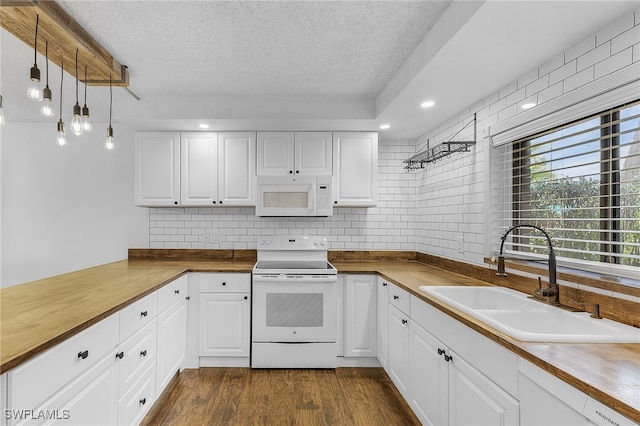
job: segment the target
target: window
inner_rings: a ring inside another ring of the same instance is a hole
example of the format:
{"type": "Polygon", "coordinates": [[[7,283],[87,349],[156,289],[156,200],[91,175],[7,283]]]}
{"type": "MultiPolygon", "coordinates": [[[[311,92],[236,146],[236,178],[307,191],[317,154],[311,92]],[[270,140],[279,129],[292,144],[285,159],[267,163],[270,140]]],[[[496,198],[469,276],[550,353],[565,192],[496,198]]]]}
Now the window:
{"type": "MultiPolygon", "coordinates": [[[[561,263],[586,269],[599,270],[605,269],[616,274],[637,276],[640,265],[640,100],[518,140],[501,151],[498,183],[502,190],[497,203],[501,211],[498,229],[502,231],[515,224],[529,223],[545,228],[552,238],[556,255],[561,263]]],[[[513,232],[505,246],[513,252],[532,256],[548,254],[546,240],[535,230],[520,228],[513,232]]]]}

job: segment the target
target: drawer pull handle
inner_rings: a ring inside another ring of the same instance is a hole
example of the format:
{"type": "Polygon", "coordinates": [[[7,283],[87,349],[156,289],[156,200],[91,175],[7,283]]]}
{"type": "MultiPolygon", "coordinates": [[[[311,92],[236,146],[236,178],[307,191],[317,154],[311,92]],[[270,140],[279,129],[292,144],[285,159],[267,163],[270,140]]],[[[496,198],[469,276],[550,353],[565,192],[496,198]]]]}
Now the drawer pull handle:
{"type": "Polygon", "coordinates": [[[450,356],[446,354],[444,356],[446,362],[448,362],[452,360],[452,356],[450,356]]]}
{"type": "Polygon", "coordinates": [[[437,353],[438,351],[438,355],[440,355],[440,356],[444,354],[445,354],[445,350],[444,350],[440,348],[438,348],[437,353]]]}
{"type": "Polygon", "coordinates": [[[122,359],[124,355],[124,352],[118,352],[120,353],[116,353],[116,358],[118,359],[122,359]]]}
{"type": "Polygon", "coordinates": [[[180,290],[178,289],[174,291],[175,294],[179,294],[180,292],[180,290]]]}
{"type": "Polygon", "coordinates": [[[408,321],[405,319],[403,319],[401,320],[403,325],[407,323],[408,321]]]}
{"type": "Polygon", "coordinates": [[[86,350],[78,353],[78,358],[85,359],[88,357],[88,350],[86,350]]]}
{"type": "Polygon", "coordinates": [[[142,317],[146,317],[148,315],[148,311],[142,311],[141,314],[142,317]]]}
{"type": "Polygon", "coordinates": [[[399,298],[399,296],[395,295],[393,296],[394,300],[398,300],[399,298]]]}
{"type": "Polygon", "coordinates": [[[140,356],[145,357],[147,354],[147,350],[144,350],[140,352],[140,356]]]}
{"type": "Polygon", "coordinates": [[[184,298],[187,300],[190,300],[190,296],[188,296],[184,298]]]}
{"type": "Polygon", "coordinates": [[[146,398],[143,398],[139,400],[140,404],[141,405],[145,405],[146,403],[146,398]]]}
{"type": "Polygon", "coordinates": [[[383,287],[387,287],[388,284],[385,282],[383,282],[382,285],[383,287]]]}

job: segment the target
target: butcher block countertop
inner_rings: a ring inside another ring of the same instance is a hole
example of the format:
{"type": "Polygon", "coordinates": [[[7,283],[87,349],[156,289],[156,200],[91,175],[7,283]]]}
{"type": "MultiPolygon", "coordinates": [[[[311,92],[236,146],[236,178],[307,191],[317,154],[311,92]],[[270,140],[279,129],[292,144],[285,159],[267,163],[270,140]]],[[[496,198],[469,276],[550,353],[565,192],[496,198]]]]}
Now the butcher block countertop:
{"type": "MultiPolygon", "coordinates": [[[[6,372],[56,344],[74,335],[188,272],[250,272],[255,262],[246,260],[124,260],[7,288],[0,289],[0,372],[6,372]]],[[[640,344],[605,344],[539,343],[518,341],[451,307],[420,291],[417,287],[425,285],[491,285],[485,282],[414,261],[379,261],[373,262],[333,261],[339,273],[373,273],[378,274],[520,356],[568,383],[597,400],[640,423],[640,344]]]]}

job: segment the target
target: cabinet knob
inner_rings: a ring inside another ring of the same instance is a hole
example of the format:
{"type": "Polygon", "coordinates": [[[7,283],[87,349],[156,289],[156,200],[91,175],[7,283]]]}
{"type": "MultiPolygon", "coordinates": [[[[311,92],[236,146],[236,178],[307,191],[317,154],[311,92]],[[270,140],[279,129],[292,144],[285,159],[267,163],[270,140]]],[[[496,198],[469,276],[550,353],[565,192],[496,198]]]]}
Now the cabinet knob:
{"type": "Polygon", "coordinates": [[[143,398],[139,400],[140,404],[141,405],[145,405],[146,403],[146,398],[143,398]]]}
{"type": "Polygon", "coordinates": [[[394,300],[398,300],[399,298],[399,296],[395,295],[393,296],[394,300]]]}
{"type": "Polygon", "coordinates": [[[217,204],[216,203],[215,199],[214,201],[212,201],[213,204],[217,204]]]}
{"type": "Polygon", "coordinates": [[[401,320],[403,325],[406,324],[407,324],[408,321],[405,319],[403,319],[401,320]]]}
{"type": "Polygon", "coordinates": [[[244,296],[244,300],[248,300],[248,296],[244,296]]]}
{"type": "Polygon", "coordinates": [[[78,353],[78,358],[85,359],[88,357],[88,350],[86,350],[78,353]]]}
{"type": "Polygon", "coordinates": [[[226,286],[226,282],[222,282],[222,286],[226,286]]]}
{"type": "Polygon", "coordinates": [[[299,174],[300,173],[299,170],[296,170],[296,174],[299,174]]]}
{"type": "Polygon", "coordinates": [[[178,201],[174,201],[174,205],[177,205],[178,203],[178,201]]]}
{"type": "Polygon", "coordinates": [[[140,352],[140,356],[145,357],[147,354],[147,350],[144,350],[140,352]]]}
{"type": "Polygon", "coordinates": [[[221,201],[219,201],[219,204],[223,204],[223,202],[221,201]]]}
{"type": "Polygon", "coordinates": [[[174,291],[175,294],[179,294],[180,292],[180,290],[178,289],[174,291]]]}
{"type": "Polygon", "coordinates": [[[334,201],[334,204],[338,204],[338,202],[336,201],[334,201]]]}
{"type": "Polygon", "coordinates": [[[289,174],[293,174],[293,171],[291,170],[290,169],[289,174]]]}
{"type": "Polygon", "coordinates": [[[148,311],[142,311],[140,315],[143,317],[146,317],[148,315],[148,311]]]}
{"type": "Polygon", "coordinates": [[[116,353],[116,355],[115,355],[117,359],[122,359],[124,355],[124,352],[118,352],[120,353],[116,353]]]}

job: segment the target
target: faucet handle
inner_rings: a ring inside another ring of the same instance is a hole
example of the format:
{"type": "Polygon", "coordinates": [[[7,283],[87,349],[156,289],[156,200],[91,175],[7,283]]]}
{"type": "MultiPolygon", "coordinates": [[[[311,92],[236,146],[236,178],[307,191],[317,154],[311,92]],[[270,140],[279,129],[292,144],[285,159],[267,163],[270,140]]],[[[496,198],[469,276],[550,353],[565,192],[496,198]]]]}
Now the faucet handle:
{"type": "Polygon", "coordinates": [[[590,318],[601,319],[603,318],[600,314],[600,305],[597,303],[587,303],[575,301],[570,301],[570,303],[580,305],[586,308],[590,308],[591,310],[590,318]]]}

